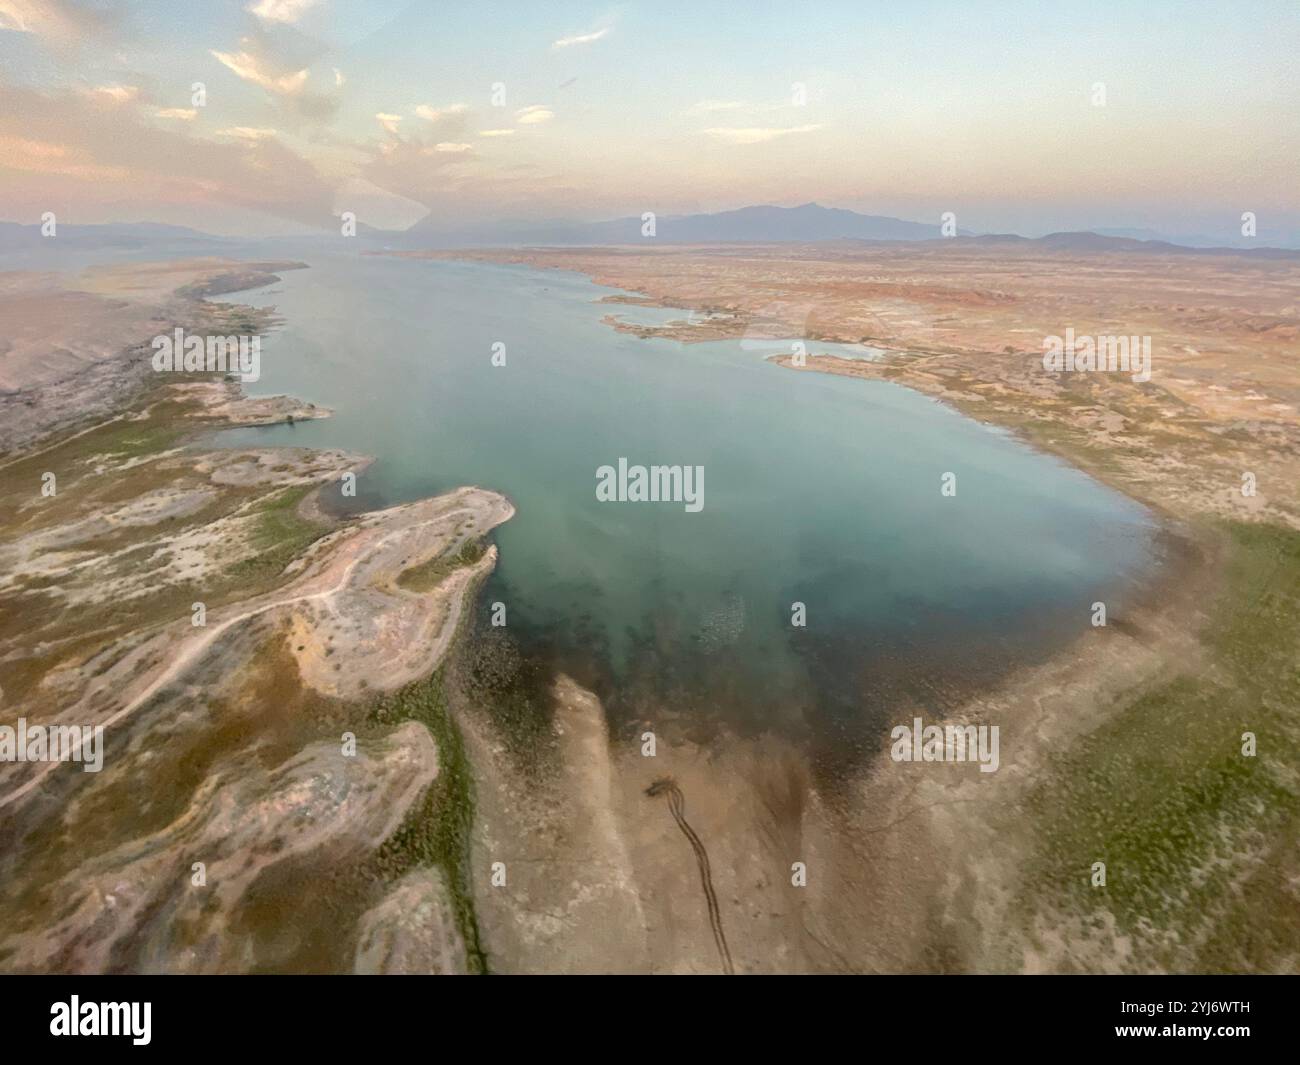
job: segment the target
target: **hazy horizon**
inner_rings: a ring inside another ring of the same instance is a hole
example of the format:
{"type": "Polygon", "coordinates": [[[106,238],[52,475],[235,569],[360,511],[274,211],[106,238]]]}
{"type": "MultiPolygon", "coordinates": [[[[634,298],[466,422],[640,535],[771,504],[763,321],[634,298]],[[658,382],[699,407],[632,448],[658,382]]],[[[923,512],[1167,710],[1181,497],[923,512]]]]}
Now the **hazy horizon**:
{"type": "MultiPolygon", "coordinates": [[[[1272,239],[1250,240],[1228,234],[1158,232],[1147,228],[1098,225],[1072,230],[973,232],[961,227],[957,234],[944,234],[934,220],[892,218],[811,202],[803,204],[751,204],[718,212],[659,217],[657,238],[666,243],[757,243],[810,242],[844,239],[879,243],[914,242],[953,236],[1002,238],[1006,236],[1036,238],[1086,233],[1144,241],[1169,242],[1206,250],[1217,248],[1285,250],[1300,248],[1300,232],[1275,234],[1272,239]],[[783,211],[797,212],[808,207],[829,213],[849,211],[855,218],[911,226],[934,226],[933,236],[856,236],[848,232],[829,236],[770,235],[763,222],[773,216],[754,217],[746,212],[783,211]],[[719,219],[745,215],[744,235],[723,237],[683,237],[671,222],[699,219],[719,219]]],[[[572,216],[534,219],[506,218],[459,226],[451,223],[429,227],[424,218],[401,228],[362,226],[357,235],[369,230],[372,239],[408,236],[439,246],[454,246],[457,241],[473,244],[519,245],[532,243],[550,245],[629,243],[633,238],[611,235],[602,228],[620,222],[638,229],[642,223],[637,216],[589,218],[572,216]]],[[[198,224],[166,222],[144,216],[89,223],[59,223],[64,233],[99,227],[115,227],[129,237],[147,240],[146,226],[193,232],[195,237],[222,241],[295,239],[313,234],[330,236],[334,229],[319,231],[292,227],[255,234],[223,233],[198,224]]],[[[19,225],[36,234],[42,223],[15,218],[0,218],[0,226],[19,225]]]]}

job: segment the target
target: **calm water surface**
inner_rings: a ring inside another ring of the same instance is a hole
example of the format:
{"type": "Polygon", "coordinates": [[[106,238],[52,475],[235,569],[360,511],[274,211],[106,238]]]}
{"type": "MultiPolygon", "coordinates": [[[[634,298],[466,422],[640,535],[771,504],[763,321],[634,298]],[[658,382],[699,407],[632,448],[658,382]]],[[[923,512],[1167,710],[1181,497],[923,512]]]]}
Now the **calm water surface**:
{"type": "Polygon", "coordinates": [[[523,656],[572,671],[603,694],[616,723],[672,720],[684,727],[778,728],[804,737],[826,752],[869,748],[882,726],[912,712],[936,717],[969,689],[1085,630],[1096,599],[1114,606],[1153,560],[1155,524],[1142,508],[1057,461],[902,387],[780,369],[753,340],[686,345],[619,334],[599,321],[612,311],[640,321],[685,315],[595,302],[611,291],[575,275],[516,267],[314,254],[309,270],[284,273],[282,283],[236,299],[280,310],[286,324],[263,341],[263,376],[250,392],[288,392],[337,410],[329,421],[221,433],[222,443],[342,447],[378,457],[358,483],[363,502],[379,506],[475,483],[507,494],[519,513],[495,533],[502,558],[482,597],[507,604],[508,634],[523,656]],[[704,465],[704,511],[688,514],[680,503],[602,503],[595,498],[596,468],[624,457],[631,463],[704,465]],[[943,473],[956,473],[956,497],[940,494],[943,473]],[[806,628],[790,625],[794,602],[806,605],[806,628]],[[491,365],[495,342],[506,344],[506,367],[491,365]]]}

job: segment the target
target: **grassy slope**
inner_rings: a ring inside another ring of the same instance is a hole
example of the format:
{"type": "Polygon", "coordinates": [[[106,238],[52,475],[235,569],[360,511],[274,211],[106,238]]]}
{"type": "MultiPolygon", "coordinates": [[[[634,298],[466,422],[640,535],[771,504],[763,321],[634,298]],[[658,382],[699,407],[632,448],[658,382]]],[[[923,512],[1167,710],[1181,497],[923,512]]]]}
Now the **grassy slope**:
{"type": "Polygon", "coordinates": [[[315,490],[315,485],[302,485],[283,489],[260,504],[256,510],[258,523],[249,543],[256,553],[232,566],[232,574],[239,579],[267,580],[272,579],[322,535],[325,527],[300,516],[298,506],[308,494],[315,490]]]}
{"type": "Polygon", "coordinates": [[[439,775],[398,830],[384,842],[376,857],[378,869],[394,881],[414,868],[434,866],[440,869],[450,893],[460,932],[465,943],[470,972],[488,972],[487,959],[481,945],[471,886],[470,850],[475,807],[472,775],[462,736],[449,712],[441,668],[431,676],[378,700],[372,711],[375,721],[391,727],[409,719],[421,722],[432,732],[439,751],[439,775]]]}
{"type": "Polygon", "coordinates": [[[1295,718],[1300,696],[1300,533],[1280,526],[1224,522],[1229,545],[1225,585],[1203,638],[1204,659],[1186,663],[1177,677],[1151,690],[1136,692],[1101,727],[1057,758],[1029,801],[1037,847],[1024,899],[1086,916],[1100,934],[1106,911],[1113,915],[1117,932],[1136,937],[1143,967],[1164,966],[1178,970],[1253,971],[1294,968],[1297,961],[1295,879],[1300,870],[1300,725],[1295,718]],[[1107,863],[1107,886],[1092,888],[1089,869],[1095,860],[1107,863]],[[1249,730],[1257,737],[1258,755],[1244,757],[1242,735],[1249,730]]]}

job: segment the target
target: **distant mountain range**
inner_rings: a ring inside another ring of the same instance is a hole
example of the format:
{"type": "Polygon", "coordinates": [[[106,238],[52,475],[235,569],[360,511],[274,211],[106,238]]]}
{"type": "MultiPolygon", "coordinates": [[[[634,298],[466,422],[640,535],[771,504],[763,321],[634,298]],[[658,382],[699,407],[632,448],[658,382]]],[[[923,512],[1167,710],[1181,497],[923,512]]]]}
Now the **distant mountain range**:
{"type": "Polygon", "coordinates": [[[0,222],[0,251],[14,251],[40,247],[56,240],[60,247],[87,249],[118,247],[126,249],[141,248],[160,243],[187,243],[204,244],[223,243],[225,239],[183,226],[147,222],[80,225],[57,224],[54,237],[43,236],[41,225],[0,222]]]}
{"type": "Polygon", "coordinates": [[[1268,258],[1287,258],[1300,257],[1300,250],[1280,247],[1249,247],[1205,246],[1195,247],[1162,240],[1142,240],[1133,238],[1102,235],[1092,231],[1052,233],[1038,238],[1028,238],[1013,234],[990,234],[977,236],[951,238],[945,242],[954,246],[1026,246],[1058,251],[1097,252],[1124,252],[1147,253],[1155,252],[1196,254],[1208,252],[1268,258]]]}
{"type": "MultiPolygon", "coordinates": [[[[942,238],[939,225],[866,214],[809,203],[797,207],[753,206],[716,213],[656,217],[653,244],[671,244],[943,241],[957,245],[1017,244],[1054,250],[1091,251],[1192,251],[1213,249],[1254,255],[1287,257],[1300,246],[1300,234],[1266,248],[1240,241],[1218,241],[1208,237],[1167,238],[1150,229],[1099,229],[1029,238],[1013,234],[975,234],[959,228],[957,237],[942,238]]],[[[527,245],[585,246],[618,244],[639,245],[651,242],[642,234],[643,220],[636,216],[597,222],[556,221],[543,223],[518,221],[459,226],[421,222],[404,231],[377,229],[358,222],[357,240],[362,246],[405,249],[527,245]]],[[[60,225],[56,234],[61,246],[77,248],[144,248],[155,244],[209,246],[218,254],[221,245],[250,243],[248,239],[217,237],[183,226],[141,222],[98,225],[60,225]]],[[[0,252],[36,248],[49,241],[36,225],[0,222],[0,252]]],[[[310,246],[339,239],[335,233],[312,236],[252,238],[256,242],[310,246]]]]}
{"type": "MultiPolygon", "coordinates": [[[[1225,247],[1246,248],[1259,245],[1258,239],[1213,237],[1203,234],[1186,234],[1168,235],[1146,228],[1103,228],[1099,227],[1088,230],[1098,235],[1135,239],[1142,241],[1162,241],[1194,248],[1225,247]]],[[[1296,234],[1290,241],[1285,241],[1279,246],[1300,247],[1300,234],[1296,234]]]]}
{"type": "MultiPolygon", "coordinates": [[[[755,206],[711,214],[657,216],[654,243],[760,243],[842,241],[926,241],[944,239],[987,239],[960,228],[956,238],[942,238],[939,221],[924,223],[807,203],[797,207],[755,206]]],[[[453,247],[492,245],[595,245],[647,243],[640,216],[597,222],[557,222],[545,224],[518,222],[456,227],[426,220],[401,233],[374,231],[372,235],[393,247],[453,247]]],[[[1257,251],[1265,250],[1248,241],[1218,240],[1208,237],[1169,238],[1149,229],[1101,229],[1074,233],[1056,233],[1035,239],[1012,235],[986,235],[992,241],[1033,241],[1040,246],[1081,250],[1138,250],[1228,248],[1257,251]]],[[[1282,246],[1300,248],[1300,233],[1282,246]]]]}
{"type": "MultiPolygon", "coordinates": [[[[928,224],[807,203],[798,207],[754,206],[710,214],[656,216],[654,236],[655,243],[809,242],[841,239],[911,241],[940,237],[940,223],[928,224]]],[[[645,242],[642,217],[634,216],[599,222],[507,223],[490,226],[451,228],[425,222],[418,223],[403,234],[406,239],[429,238],[444,244],[559,244],[563,245],[632,244],[645,242]]]]}

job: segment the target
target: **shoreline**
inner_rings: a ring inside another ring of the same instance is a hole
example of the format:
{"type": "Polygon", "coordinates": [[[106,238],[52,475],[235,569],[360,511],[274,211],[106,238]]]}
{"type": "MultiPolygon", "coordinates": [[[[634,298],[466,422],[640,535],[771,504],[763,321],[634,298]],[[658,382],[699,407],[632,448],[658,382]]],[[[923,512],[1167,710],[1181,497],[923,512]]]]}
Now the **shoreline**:
{"type": "MultiPolygon", "coordinates": [[[[217,971],[247,967],[238,954],[251,940],[231,929],[197,955],[150,915],[189,907],[179,865],[199,832],[225,903],[192,918],[217,927],[259,878],[387,840],[436,779],[445,753],[423,728],[386,728],[367,717],[376,699],[437,677],[483,575],[496,564],[496,546],[484,541],[515,509],[504,497],[474,487],[335,519],[315,504],[321,488],[373,461],[329,448],[203,448],[200,440],[215,428],[329,416],[329,411],[285,397],[248,397],[238,382],[202,374],[140,375],[126,405],[89,426],[54,417],[30,446],[10,450],[0,472],[10,501],[1,519],[15,535],[0,586],[1,701],[43,724],[89,719],[103,727],[109,756],[102,771],[85,777],[58,763],[0,765],[5,866],[12,888],[0,894],[8,931],[0,945],[0,966],[9,971],[107,971],[120,952],[160,950],[180,970],[217,971]],[[237,839],[260,852],[256,837],[292,814],[300,775],[335,783],[311,799],[316,830],[250,864],[237,839]],[[319,708],[302,721],[284,720],[262,678],[266,658],[282,660],[279,698],[319,708]],[[322,714],[355,731],[361,745],[352,764],[310,721],[322,714]],[[57,471],[59,493],[35,509],[22,490],[42,467],[57,471]],[[269,719],[246,734],[229,735],[208,702],[269,719]],[[58,830],[61,818],[80,824],[89,852],[34,842],[58,830]],[[409,590],[398,577],[451,558],[435,580],[409,590]],[[225,774],[187,779],[185,764],[224,758],[225,774]],[[153,763],[180,731],[194,753],[153,763]],[[259,770],[255,752],[269,744],[284,754],[259,770]],[[175,813],[161,820],[147,812],[160,801],[175,813]],[[130,786],[142,774],[153,783],[145,795],[130,786]],[[130,884],[131,906],[118,904],[130,884]],[[222,796],[244,797],[229,808],[222,796]]],[[[194,331],[220,332],[202,292],[230,293],[266,283],[267,275],[235,262],[188,286],[188,297],[169,306],[194,331]]],[[[381,909],[367,919],[357,965],[387,967],[395,946],[380,933],[392,915],[381,909]]],[[[423,946],[446,962],[456,951],[441,931],[423,946]]],[[[149,363],[135,346],[98,365],[149,363]]],[[[358,880],[347,896],[380,904],[374,888],[358,880]]],[[[250,322],[251,308],[232,303],[219,313],[250,322]]],[[[264,945],[275,925],[257,931],[264,945]]],[[[73,393],[95,375],[81,374],[73,393]]]]}
{"type": "MultiPolygon", "coordinates": [[[[916,380],[897,381],[886,375],[868,372],[874,366],[892,370],[889,360],[918,355],[949,357],[955,353],[898,347],[881,338],[818,335],[805,338],[809,344],[824,343],[848,346],[869,344],[886,353],[879,359],[852,360],[809,352],[805,367],[794,366],[790,355],[778,354],[763,356],[766,361],[797,372],[814,372],[882,381],[899,385],[940,403],[972,421],[1011,433],[1023,446],[1064,463],[1145,508],[1164,520],[1177,521],[1178,517],[1162,501],[1136,492],[1133,486],[1118,479],[1112,471],[1054,447],[1026,433],[1022,424],[997,418],[975,404],[962,402],[960,396],[940,387],[927,387],[916,380]]],[[[694,336],[687,321],[684,329],[674,328],[672,322],[659,325],[617,321],[611,314],[600,321],[615,331],[630,333],[641,339],[668,339],[684,345],[750,338],[742,320],[727,314],[709,318],[706,324],[722,326],[718,332],[694,336]]],[[[534,263],[523,257],[498,260],[483,252],[460,253],[439,251],[431,253],[411,252],[369,252],[365,254],[402,258],[512,266],[578,275],[599,286],[621,288],[619,284],[577,267],[534,263]]],[[[709,313],[683,303],[657,297],[632,288],[617,294],[604,296],[597,302],[677,310],[688,314],[709,313]]],[[[765,339],[780,340],[786,338],[775,336],[765,339]]]]}
{"type": "MultiPolygon", "coordinates": [[[[913,388],[981,422],[1012,432],[1024,445],[1052,456],[1146,507],[1157,522],[1165,552],[1158,572],[1141,582],[1140,601],[1098,633],[1085,632],[1042,663],[1030,664],[971,698],[957,721],[997,719],[1024,743],[992,781],[961,779],[961,770],[947,766],[900,787],[898,768],[883,751],[859,779],[859,793],[841,812],[840,843],[869,838],[874,847],[841,864],[881,870],[869,878],[879,893],[866,921],[884,918],[912,931],[888,942],[862,937],[852,914],[836,913],[835,891],[823,896],[805,920],[829,922],[821,942],[859,943],[859,961],[892,955],[896,971],[935,971],[906,952],[935,935],[914,899],[941,900],[954,868],[967,868],[989,899],[1018,893],[1007,881],[1018,867],[1037,868],[1051,848],[1052,818],[1042,823],[1016,819],[1002,827],[1019,842],[1010,851],[987,827],[1001,820],[996,812],[1079,786],[1059,768],[1062,758],[1088,757],[1109,731],[1127,727],[1148,693],[1184,683],[1182,676],[1211,676],[1240,657],[1237,647],[1210,651],[1224,612],[1246,589],[1228,572],[1238,558],[1252,565],[1243,538],[1256,528],[1265,538],[1263,561],[1274,548],[1285,552],[1293,534],[1277,524],[1259,524],[1260,513],[1229,510],[1227,516],[1172,502],[1095,459],[1095,451],[1065,446],[1043,425],[1007,417],[940,384],[926,389],[923,377],[900,375],[894,382],[913,388]],[[863,819],[866,808],[888,811],[887,817],[863,819]],[[933,861],[916,864],[916,854],[938,855],[933,861]],[[991,866],[983,854],[1001,854],[991,866]]],[[[999,908],[975,937],[957,935],[943,971],[1068,970],[1073,966],[1126,972],[1136,930],[1122,934],[1113,911],[1100,904],[1108,931],[1098,938],[1079,928],[1078,946],[1046,933],[1041,914],[1067,903],[1054,895],[999,908]],[[997,928],[1022,952],[1016,956],[995,942],[997,928]]],[[[683,302],[654,296],[623,281],[569,266],[539,263],[534,256],[511,264],[570,270],[628,294],[637,303],[686,310],[683,302]]],[[[866,363],[812,357],[806,369],[869,377],[905,354],[866,363]]],[[[741,783],[719,785],[702,778],[686,790],[688,802],[713,802],[741,783]]],[[[1176,952],[1161,955],[1154,947],[1147,968],[1185,971],[1204,965],[1176,952]]],[[[747,740],[709,744],[711,765],[729,749],[744,750],[747,740]]],[[[861,876],[836,868],[842,891],[862,891],[861,876]]],[[[697,338],[674,336],[672,326],[648,327],[648,333],[688,343],[697,338]]],[[[1184,842],[1180,860],[1193,861],[1199,843],[1184,842]]],[[[671,890],[689,893],[689,869],[671,890]]],[[[1230,896],[1219,895],[1210,908],[1220,915],[1230,896]]],[[[1078,923],[1068,906],[1052,919],[1078,923]]],[[[828,334],[830,342],[857,343],[858,337],[828,334]]],[[[715,829],[733,834],[738,826],[730,820],[715,829]]],[[[1186,922],[1204,921],[1204,914],[1182,913],[1186,922]]],[[[1273,726],[1289,731],[1293,723],[1282,717],[1273,726]]],[[[1284,763],[1262,770],[1267,781],[1284,763]]],[[[1139,791],[1151,782],[1137,777],[1132,783],[1139,791]]],[[[1177,791],[1184,786],[1175,776],[1167,786],[1177,791]]],[[[824,964],[843,967],[828,954],[824,964]]],[[[636,772],[635,758],[624,768],[636,772]]]]}
{"type": "MultiPolygon", "coordinates": [[[[1160,547],[1158,573],[1124,582],[1139,593],[1135,608],[1148,611],[1163,591],[1190,574],[1187,567],[1194,566],[1187,556],[1210,547],[1206,532],[1196,528],[1186,516],[1175,513],[1162,501],[1141,492],[1084,454],[1066,452],[1027,432],[1024,425],[998,419],[977,404],[963,401],[959,395],[940,388],[927,388],[916,380],[901,381],[856,368],[882,366],[894,358],[917,353],[887,346],[885,340],[873,340],[886,354],[879,359],[857,361],[809,352],[806,367],[792,366],[791,355],[766,355],[764,360],[787,369],[887,381],[928,397],[976,423],[1008,432],[1025,448],[1060,462],[1146,509],[1156,525],[1153,543],[1160,547]]],[[[716,335],[700,336],[682,335],[668,323],[656,326],[602,321],[612,329],[634,333],[641,338],[669,339],[685,345],[746,338],[743,321],[729,317],[711,318],[707,324],[720,326],[716,335]]],[[[603,297],[597,303],[622,303],[695,313],[697,309],[634,290],[603,297]]],[[[430,253],[371,253],[403,258],[496,263],[489,255],[471,255],[460,259],[455,251],[430,253]]],[[[503,265],[574,273],[596,284],[617,287],[614,283],[572,267],[531,263],[510,258],[503,265]]],[[[819,341],[853,346],[861,340],[842,336],[826,335],[808,339],[810,344],[819,341]]],[[[1009,675],[994,682],[995,688],[1011,679],[1009,675]]],[[[1050,656],[1064,653],[1064,646],[1050,656]]],[[[1075,640],[1063,641],[1066,647],[1075,640]]]]}
{"type": "MultiPolygon", "coordinates": [[[[387,768],[395,804],[379,832],[401,853],[392,869],[419,869],[421,880],[350,886],[345,912],[357,914],[358,927],[348,938],[372,969],[409,964],[393,931],[405,905],[442,915],[410,932],[444,970],[459,949],[495,971],[714,971],[716,966],[693,858],[663,807],[643,794],[664,772],[681,782],[688,813],[713,858],[723,922],[739,971],[950,971],[1124,967],[1122,937],[1078,937],[1068,951],[1038,928],[1045,912],[1065,923],[1081,920],[1056,886],[1031,903],[1015,900],[1024,879],[1053,886],[1054,870],[1038,871],[1061,818],[1055,792],[1079,786],[1057,763],[1128,717],[1133,695],[1159,688],[1205,654],[1204,633],[1240,581],[1223,568],[1243,551],[1229,530],[1154,507],[1168,556],[1126,615],[973,693],[950,720],[1000,724],[1009,739],[1000,771],[985,778],[967,766],[899,765],[882,752],[841,793],[817,786],[804,750],[777,737],[721,735],[706,745],[665,736],[653,761],[612,731],[599,699],[564,677],[552,678],[552,718],[533,722],[536,767],[518,762],[496,721],[473,698],[471,617],[496,547],[468,574],[439,659],[405,670],[395,723],[415,714],[438,740],[427,753],[415,733],[357,731],[387,768]],[[445,817],[464,813],[429,806],[437,778],[418,786],[397,767],[439,765],[458,734],[466,748],[451,773],[453,794],[472,795],[473,820],[446,828],[445,817]],[[811,870],[808,890],[787,887],[788,867],[797,858],[811,870]],[[508,893],[486,888],[496,859],[512,869],[508,893]],[[595,919],[618,933],[592,941],[584,932],[595,919]],[[428,879],[429,853],[442,871],[441,888],[428,879]],[[971,900],[952,893],[954,876],[969,884],[971,900]],[[580,882],[571,876],[574,861],[589,868],[580,882]],[[1026,819],[1026,803],[1047,812],[1026,819]]],[[[369,459],[321,449],[243,448],[219,458],[199,452],[200,473],[253,494],[274,483],[298,519],[279,529],[271,557],[292,576],[279,589],[302,588],[306,597],[339,594],[363,553],[339,569],[343,544],[369,536],[377,551],[388,535],[378,518],[430,509],[461,492],[503,498],[471,488],[370,513],[331,515],[319,496],[341,469],[359,470],[369,459]],[[282,493],[285,472],[299,488],[282,493]]],[[[313,717],[346,723],[377,694],[338,678],[318,619],[297,618],[288,630],[259,627],[260,639],[280,640],[284,650],[256,652],[237,631],[236,618],[215,613],[216,623],[236,639],[224,652],[301,679],[273,681],[286,704],[301,707],[292,720],[264,722],[274,750],[309,757],[319,773],[334,774],[313,717]]],[[[138,663],[150,660],[155,637],[106,656],[97,688],[142,691],[138,663]]],[[[218,697],[251,710],[265,706],[267,680],[212,679],[218,697]]],[[[85,445],[88,455],[126,412],[0,467],[0,475],[40,454],[85,445]]],[[[50,795],[22,810],[30,833],[84,782],[64,775],[50,795]]],[[[158,724],[157,693],[174,687],[167,673],[121,729],[138,738],[158,724]]],[[[110,892],[104,874],[75,867],[44,879],[110,892]]],[[[449,539],[423,540],[418,559],[447,558],[466,536],[447,527],[449,539]]],[[[0,944],[0,965],[39,969],[38,954],[12,954],[19,937],[0,944]]],[[[140,458],[163,465],[175,440],[163,433],[140,458]]],[[[129,938],[145,943],[164,932],[144,923],[129,938]]],[[[263,790],[277,779],[253,774],[238,787],[263,790]]],[[[104,955],[78,949],[79,966],[93,968],[104,955]]],[[[200,957],[200,967],[231,965],[230,955],[200,957]]],[[[78,914],[100,912],[81,888],[78,914]]],[[[192,693],[169,696],[193,715],[192,693]]],[[[321,845],[334,854],[345,838],[335,833],[321,845]]],[[[188,815],[203,821],[214,816],[201,802],[188,815]]],[[[319,964],[336,968],[345,956],[337,950],[319,964]]],[[[292,876],[283,883],[287,898],[302,888],[292,876]]],[[[138,415],[152,424],[157,402],[138,415]]],[[[203,489],[181,496],[200,506],[203,489]]]]}

